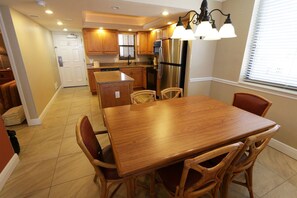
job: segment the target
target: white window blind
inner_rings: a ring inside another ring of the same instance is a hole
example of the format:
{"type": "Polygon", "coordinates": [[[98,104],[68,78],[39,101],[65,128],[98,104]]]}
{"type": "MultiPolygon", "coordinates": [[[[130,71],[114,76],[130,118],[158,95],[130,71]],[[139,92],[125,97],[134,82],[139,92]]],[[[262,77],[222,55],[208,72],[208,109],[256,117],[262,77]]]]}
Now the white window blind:
{"type": "Polygon", "coordinates": [[[247,70],[245,76],[246,81],[265,84],[290,89],[297,89],[297,0],[283,0],[279,1],[269,0],[260,0],[259,5],[255,20],[248,56],[247,70]]]}

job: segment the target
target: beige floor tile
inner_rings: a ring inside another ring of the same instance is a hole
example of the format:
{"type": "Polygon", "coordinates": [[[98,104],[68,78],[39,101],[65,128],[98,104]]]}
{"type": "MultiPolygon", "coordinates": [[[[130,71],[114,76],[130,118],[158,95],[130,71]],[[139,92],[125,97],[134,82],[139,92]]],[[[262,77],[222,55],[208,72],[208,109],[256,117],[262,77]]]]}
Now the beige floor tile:
{"type": "Polygon", "coordinates": [[[53,158],[57,158],[59,153],[61,142],[63,140],[53,140],[55,141],[50,141],[43,143],[31,145],[28,145],[25,150],[20,157],[21,160],[26,163],[33,162],[50,159],[53,158]]]}
{"type": "Polygon", "coordinates": [[[43,122],[41,128],[52,128],[61,126],[65,126],[67,122],[67,117],[63,116],[58,116],[56,117],[55,117],[43,120],[43,122]]]}
{"type": "Polygon", "coordinates": [[[67,125],[76,124],[79,118],[84,115],[88,116],[90,119],[90,112],[81,112],[83,113],[73,114],[68,116],[67,125]]]}
{"type": "Polygon", "coordinates": [[[253,187],[254,193],[261,197],[262,196],[268,192],[275,188],[284,182],[285,180],[264,166],[258,163],[255,163],[254,169],[253,172],[253,187]]]}
{"type": "Polygon", "coordinates": [[[31,140],[32,139],[35,132],[35,128],[33,127],[34,128],[30,127],[26,127],[28,128],[19,129],[21,130],[16,130],[16,136],[18,139],[18,141],[21,147],[29,144],[31,140]]]}
{"type": "Polygon", "coordinates": [[[50,141],[61,140],[63,136],[64,128],[65,128],[63,125],[62,127],[48,128],[37,130],[36,131],[33,137],[30,142],[30,145],[43,143],[45,144],[50,141]]]}
{"type": "Polygon", "coordinates": [[[67,137],[74,137],[75,136],[76,124],[77,123],[71,123],[73,124],[66,125],[64,132],[64,138],[67,137]]]}
{"type": "Polygon", "coordinates": [[[257,160],[258,162],[267,168],[273,171],[282,177],[282,178],[287,179],[291,177],[297,173],[297,161],[272,148],[267,146],[259,156],[257,160]]]}
{"type": "Polygon", "coordinates": [[[55,185],[74,180],[85,176],[94,175],[95,173],[93,168],[84,153],[76,153],[78,154],[74,154],[63,156],[64,157],[59,157],[54,175],[53,181],[52,185],[55,185]]]}
{"type": "Polygon", "coordinates": [[[59,156],[62,156],[71,154],[78,153],[82,152],[81,148],[78,146],[75,135],[74,137],[71,137],[63,138],[60,150],[59,156]]]}
{"type": "Polygon", "coordinates": [[[68,182],[55,186],[51,187],[49,198],[55,198],[59,197],[68,198],[74,197],[79,198],[96,198],[100,196],[99,188],[98,184],[94,183],[93,180],[93,176],[94,175],[85,177],[72,181],[68,182]]]}
{"type": "Polygon", "coordinates": [[[271,191],[264,196],[262,197],[265,198],[296,198],[297,196],[297,188],[295,186],[288,182],[286,182],[271,191]]]}
{"type": "Polygon", "coordinates": [[[297,175],[294,176],[287,181],[289,182],[297,188],[297,175]]]}
{"type": "Polygon", "coordinates": [[[41,190],[27,194],[22,197],[26,198],[48,198],[49,194],[50,188],[46,188],[48,189],[41,190]]]}
{"type": "Polygon", "coordinates": [[[69,112],[69,114],[70,116],[74,114],[82,114],[80,115],[85,114],[90,114],[91,108],[90,110],[90,105],[86,105],[83,104],[73,107],[72,106],[69,112]]]}
{"type": "Polygon", "coordinates": [[[56,162],[56,159],[51,159],[49,160],[45,160],[40,162],[30,163],[20,163],[14,171],[1,192],[0,195],[1,198],[6,198],[23,197],[23,195],[43,189],[50,187],[53,175],[56,162]]]}

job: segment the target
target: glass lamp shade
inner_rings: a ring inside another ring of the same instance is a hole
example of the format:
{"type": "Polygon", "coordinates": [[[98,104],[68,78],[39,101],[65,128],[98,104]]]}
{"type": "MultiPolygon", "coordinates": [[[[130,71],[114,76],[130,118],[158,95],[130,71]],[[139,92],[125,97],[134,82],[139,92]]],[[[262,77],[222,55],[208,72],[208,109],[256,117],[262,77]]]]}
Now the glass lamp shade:
{"type": "Polygon", "coordinates": [[[182,26],[176,26],[176,28],[175,28],[172,36],[170,37],[173,39],[181,39],[182,38],[185,31],[185,28],[182,26]]]}
{"type": "Polygon", "coordinates": [[[193,29],[186,29],[184,32],[182,37],[181,40],[196,40],[196,39],[192,30],[193,29]]]}
{"type": "Polygon", "coordinates": [[[233,38],[238,36],[235,34],[235,30],[232,24],[230,23],[225,23],[220,29],[219,34],[221,38],[233,38]]]}
{"type": "Polygon", "coordinates": [[[202,36],[203,37],[207,35],[212,29],[212,28],[211,24],[207,21],[202,21],[198,26],[195,33],[195,36],[198,37],[202,36]]]}
{"type": "Polygon", "coordinates": [[[212,28],[212,30],[202,39],[205,40],[220,40],[221,38],[217,29],[216,28],[212,28]]]}

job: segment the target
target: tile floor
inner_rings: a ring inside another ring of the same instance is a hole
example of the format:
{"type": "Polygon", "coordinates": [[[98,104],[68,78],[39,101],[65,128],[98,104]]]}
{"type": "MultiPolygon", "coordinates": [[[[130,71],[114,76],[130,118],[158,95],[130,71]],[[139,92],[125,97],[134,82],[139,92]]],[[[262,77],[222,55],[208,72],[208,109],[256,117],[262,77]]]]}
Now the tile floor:
{"type": "MultiPolygon", "coordinates": [[[[42,125],[38,126],[29,127],[22,125],[14,127],[17,132],[17,136],[21,146],[20,162],[0,193],[0,198],[29,197],[43,198],[76,197],[87,198],[98,197],[100,190],[96,184],[92,181],[94,172],[92,167],[85,156],[77,145],[75,137],[75,125],[77,120],[81,115],[86,114],[89,118],[95,130],[103,129],[103,122],[99,112],[97,96],[92,96],[89,91],[88,87],[79,87],[62,89],[51,106],[44,120],[42,125]]],[[[259,157],[254,168],[254,189],[255,197],[272,198],[293,198],[297,197],[297,161],[269,147],[267,147],[259,157]]],[[[245,197],[249,197],[246,189],[236,185],[231,186],[230,198],[245,197]]],[[[119,198],[126,197],[126,189],[123,184],[114,197],[119,198]]],[[[161,185],[156,186],[158,197],[168,197],[168,195],[161,185]]],[[[103,146],[109,144],[108,136],[103,135],[98,139],[103,146]]],[[[148,191],[137,189],[137,197],[149,197],[148,191]]]]}

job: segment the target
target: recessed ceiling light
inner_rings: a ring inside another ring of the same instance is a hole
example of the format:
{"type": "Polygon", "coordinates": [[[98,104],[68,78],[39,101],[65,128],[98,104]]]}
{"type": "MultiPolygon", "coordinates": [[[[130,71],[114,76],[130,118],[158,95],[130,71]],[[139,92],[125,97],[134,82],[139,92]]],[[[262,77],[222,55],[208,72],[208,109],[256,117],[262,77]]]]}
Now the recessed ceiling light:
{"type": "Polygon", "coordinates": [[[112,6],[112,9],[115,10],[119,10],[121,8],[117,6],[112,6]]]}
{"type": "Polygon", "coordinates": [[[62,26],[63,24],[63,22],[59,21],[58,20],[57,25],[62,26]]]}
{"type": "Polygon", "coordinates": [[[64,28],[63,31],[68,31],[68,29],[66,28],[64,28]]]}
{"type": "Polygon", "coordinates": [[[132,31],[132,29],[128,29],[128,31],[132,31]]]}
{"type": "Polygon", "coordinates": [[[48,9],[44,11],[46,12],[45,13],[50,15],[53,14],[53,11],[48,9]]]}
{"type": "Polygon", "coordinates": [[[170,15],[169,14],[169,12],[165,10],[162,12],[163,17],[164,16],[170,15]]]}

